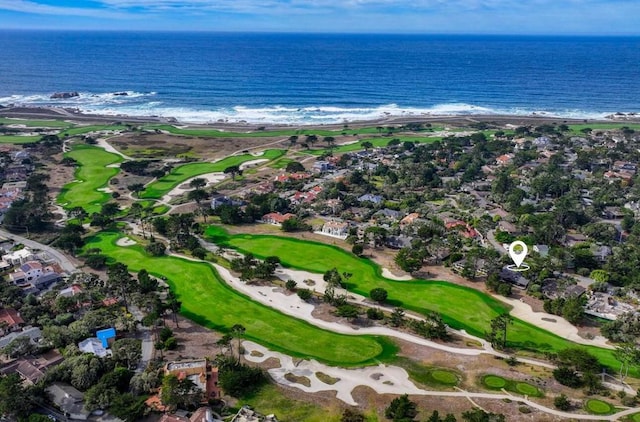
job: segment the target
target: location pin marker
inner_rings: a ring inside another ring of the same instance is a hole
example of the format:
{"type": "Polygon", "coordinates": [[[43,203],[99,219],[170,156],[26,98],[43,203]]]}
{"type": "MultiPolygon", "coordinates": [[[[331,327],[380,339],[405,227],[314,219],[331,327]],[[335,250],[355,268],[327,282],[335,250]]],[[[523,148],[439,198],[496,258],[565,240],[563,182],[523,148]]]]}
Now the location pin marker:
{"type": "Polygon", "coordinates": [[[520,265],[521,266],[524,260],[528,253],[528,249],[526,244],[521,241],[513,241],[509,246],[508,251],[511,258],[519,269],[520,265]]]}

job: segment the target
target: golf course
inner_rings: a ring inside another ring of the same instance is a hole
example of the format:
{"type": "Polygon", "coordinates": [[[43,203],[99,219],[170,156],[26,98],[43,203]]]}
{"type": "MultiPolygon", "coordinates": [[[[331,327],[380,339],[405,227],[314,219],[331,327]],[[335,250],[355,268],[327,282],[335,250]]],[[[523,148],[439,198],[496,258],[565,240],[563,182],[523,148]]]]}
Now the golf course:
{"type": "Polygon", "coordinates": [[[122,158],[118,155],[106,151],[102,148],[90,145],[78,144],[73,146],[71,150],[64,155],[77,161],[78,166],[75,175],[75,180],[65,185],[56,201],[66,209],[71,209],[75,207],[83,207],[88,214],[99,211],[101,206],[111,198],[110,193],[99,191],[98,189],[107,187],[109,180],[120,172],[118,168],[108,166],[122,162],[122,158]]]}
{"type": "MultiPolygon", "coordinates": [[[[278,256],[283,265],[316,273],[323,273],[335,266],[340,272],[352,273],[352,277],[348,280],[347,287],[352,292],[367,296],[373,288],[382,287],[388,291],[388,303],[422,314],[432,311],[440,313],[447,324],[456,329],[465,329],[468,333],[481,337],[490,331],[490,320],[507,311],[509,306],[479,291],[447,282],[427,280],[395,281],[382,277],[380,267],[366,258],[360,258],[337,247],[321,243],[270,235],[227,234],[221,227],[211,226],[207,230],[208,239],[214,243],[246,253],[251,253],[257,257],[278,256]]],[[[513,348],[526,350],[537,353],[553,352],[572,347],[583,347],[599,359],[601,363],[611,368],[617,368],[619,364],[611,350],[590,346],[582,346],[523,321],[514,318],[508,329],[508,345],[513,348]]]]}
{"type": "Polygon", "coordinates": [[[154,275],[165,277],[168,283],[182,302],[182,314],[202,325],[221,331],[229,331],[232,326],[239,323],[246,327],[244,338],[258,342],[273,350],[280,351],[296,357],[313,358],[331,365],[352,366],[371,364],[378,361],[389,360],[395,355],[396,347],[391,341],[384,338],[372,336],[350,336],[323,330],[305,322],[285,315],[275,310],[257,303],[226,285],[211,265],[170,256],[152,257],[147,254],[142,247],[137,245],[125,247],[117,246],[116,241],[123,235],[117,232],[102,232],[88,239],[84,249],[98,248],[113,261],[117,261],[127,265],[131,271],[138,271],[144,268],[154,275]]]}
{"type": "Polygon", "coordinates": [[[238,166],[246,162],[258,159],[266,159],[270,161],[280,157],[284,154],[284,150],[272,149],[264,151],[261,155],[246,154],[230,156],[215,162],[203,162],[184,164],[175,168],[168,174],[149,184],[144,191],[140,193],[140,198],[151,199],[159,199],[164,195],[190,178],[209,173],[222,172],[227,168],[231,166],[238,166]]]}

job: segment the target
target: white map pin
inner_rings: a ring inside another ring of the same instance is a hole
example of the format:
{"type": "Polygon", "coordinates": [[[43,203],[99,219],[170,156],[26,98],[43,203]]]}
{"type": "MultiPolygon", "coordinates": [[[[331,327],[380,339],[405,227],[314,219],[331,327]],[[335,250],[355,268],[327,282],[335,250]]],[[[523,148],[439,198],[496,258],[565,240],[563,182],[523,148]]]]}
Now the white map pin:
{"type": "Polygon", "coordinates": [[[513,241],[509,246],[508,251],[511,258],[513,260],[517,267],[520,267],[528,253],[528,249],[526,244],[521,241],[513,241]]]}

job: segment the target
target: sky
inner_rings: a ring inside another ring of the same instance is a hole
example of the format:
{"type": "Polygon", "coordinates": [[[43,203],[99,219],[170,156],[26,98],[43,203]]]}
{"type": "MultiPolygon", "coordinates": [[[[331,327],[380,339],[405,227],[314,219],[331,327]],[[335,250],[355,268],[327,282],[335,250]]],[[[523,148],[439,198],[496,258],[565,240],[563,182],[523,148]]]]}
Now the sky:
{"type": "Polygon", "coordinates": [[[400,33],[469,34],[593,35],[640,35],[640,0],[0,0],[0,29],[128,30],[270,32],[400,33]]]}

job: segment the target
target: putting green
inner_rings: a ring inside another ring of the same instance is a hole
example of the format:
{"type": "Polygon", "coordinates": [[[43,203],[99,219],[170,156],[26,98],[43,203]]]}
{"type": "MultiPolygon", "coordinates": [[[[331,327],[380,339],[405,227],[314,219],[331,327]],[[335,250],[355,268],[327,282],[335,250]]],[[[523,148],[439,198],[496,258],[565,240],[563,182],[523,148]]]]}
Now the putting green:
{"type": "Polygon", "coordinates": [[[439,383],[447,385],[457,385],[459,381],[458,376],[453,372],[445,370],[437,369],[433,369],[435,370],[430,371],[430,375],[433,380],[439,383]]]}
{"type": "Polygon", "coordinates": [[[507,380],[501,377],[494,375],[487,375],[482,378],[482,382],[487,388],[494,389],[499,389],[504,388],[507,384],[507,380]]]}
{"type": "Polygon", "coordinates": [[[588,399],[585,404],[585,409],[589,412],[598,415],[604,415],[613,413],[615,409],[612,405],[604,401],[596,399],[588,399]]]}
{"type": "Polygon", "coordinates": [[[122,158],[118,155],[107,152],[102,148],[83,144],[73,145],[71,152],[66,152],[65,157],[74,158],[78,163],[78,167],[75,173],[76,180],[64,185],[56,201],[66,209],[70,209],[78,206],[84,208],[87,213],[98,212],[103,204],[107,202],[111,197],[109,193],[96,190],[107,186],[109,180],[120,172],[119,168],[109,167],[107,166],[121,162],[122,158]]]}
{"type": "Polygon", "coordinates": [[[169,284],[174,290],[182,303],[182,314],[202,325],[221,331],[229,331],[233,325],[239,323],[245,326],[246,332],[244,338],[255,341],[273,350],[279,351],[293,356],[317,359],[329,364],[345,366],[364,365],[392,358],[397,348],[389,339],[372,336],[343,335],[324,330],[255,302],[234,290],[221,280],[216,271],[210,265],[169,256],[159,257],[152,257],[146,254],[141,246],[119,247],[115,242],[123,235],[115,232],[102,232],[88,239],[85,249],[100,248],[103,254],[128,266],[131,271],[137,271],[144,268],[154,275],[166,277],[169,284]]]}
{"type": "MultiPolygon", "coordinates": [[[[481,337],[490,331],[490,320],[509,310],[507,305],[477,290],[442,281],[424,280],[398,281],[385,279],[378,265],[364,258],[360,258],[335,246],[309,241],[279,236],[242,234],[230,235],[221,227],[211,226],[205,231],[209,239],[215,243],[244,252],[249,252],[260,258],[274,255],[279,257],[283,265],[321,274],[335,266],[340,272],[352,273],[352,277],[348,280],[347,287],[350,291],[367,296],[372,288],[383,287],[388,291],[388,302],[393,305],[424,314],[430,311],[435,311],[441,314],[444,321],[454,329],[465,329],[468,333],[481,337]]],[[[601,363],[615,369],[620,366],[612,350],[589,346],[581,346],[526,322],[514,318],[508,329],[508,346],[516,348],[529,350],[540,353],[558,351],[572,347],[582,347],[598,358],[601,363]]],[[[634,376],[639,373],[636,368],[634,376]]]]}
{"type": "Polygon", "coordinates": [[[211,163],[207,162],[191,163],[182,165],[175,168],[168,174],[160,178],[156,181],[148,185],[144,191],[140,193],[140,198],[153,199],[160,199],[164,195],[187,180],[194,177],[209,173],[222,172],[228,167],[241,164],[253,160],[266,159],[270,161],[280,157],[284,154],[283,150],[271,149],[273,150],[266,150],[263,154],[258,156],[247,154],[227,157],[219,161],[211,163]]]}
{"type": "Polygon", "coordinates": [[[523,382],[517,382],[515,385],[515,389],[520,393],[524,395],[531,396],[539,396],[541,393],[539,389],[533,385],[523,382]]]}

